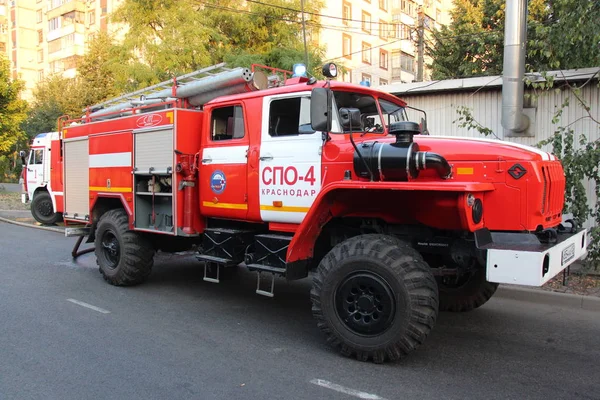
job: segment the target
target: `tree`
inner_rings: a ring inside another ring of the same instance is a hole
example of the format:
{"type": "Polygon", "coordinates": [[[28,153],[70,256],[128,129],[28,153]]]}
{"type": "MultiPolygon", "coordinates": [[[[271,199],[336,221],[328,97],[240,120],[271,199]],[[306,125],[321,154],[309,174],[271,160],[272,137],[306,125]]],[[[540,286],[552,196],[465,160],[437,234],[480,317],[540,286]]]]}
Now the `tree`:
{"type": "MultiPolygon", "coordinates": [[[[434,42],[429,44],[427,51],[433,60],[431,66],[433,79],[445,79],[484,75],[498,75],[502,73],[502,67],[504,38],[505,0],[455,0],[455,8],[451,11],[452,23],[433,33],[434,42]]],[[[556,68],[567,69],[600,65],[600,17],[600,3],[575,0],[529,0],[528,5],[528,25],[526,71],[541,71],[556,68]]]]}
{"type": "Polygon", "coordinates": [[[10,173],[15,170],[16,164],[16,152],[20,149],[26,148],[27,142],[27,137],[21,128],[21,124],[26,116],[27,103],[20,99],[20,93],[24,87],[23,82],[11,79],[10,74],[10,65],[8,60],[4,56],[0,55],[0,181],[8,179],[15,179],[10,173]]]}
{"type": "Polygon", "coordinates": [[[83,114],[82,110],[85,106],[83,94],[79,81],[75,78],[65,78],[60,75],[52,75],[37,84],[33,91],[33,100],[26,119],[23,126],[28,136],[33,137],[39,133],[53,131],[57,129],[57,118],[63,115],[68,115],[74,118],[83,114]]]}
{"type": "MultiPolygon", "coordinates": [[[[303,51],[300,0],[278,0],[267,3],[260,1],[247,1],[245,5],[233,0],[178,0],[161,0],[157,1],[141,0],[125,0],[122,5],[112,16],[113,21],[127,23],[130,27],[123,44],[128,51],[142,54],[143,61],[149,65],[162,80],[180,74],[225,61],[232,65],[250,66],[245,62],[267,63],[274,67],[290,69],[294,62],[304,61],[303,51]]],[[[316,1],[307,1],[306,9],[309,29],[316,34],[315,17],[312,13],[316,13],[321,4],[316,1]]],[[[311,49],[311,58],[318,62],[322,56],[321,49],[311,49]]]]}

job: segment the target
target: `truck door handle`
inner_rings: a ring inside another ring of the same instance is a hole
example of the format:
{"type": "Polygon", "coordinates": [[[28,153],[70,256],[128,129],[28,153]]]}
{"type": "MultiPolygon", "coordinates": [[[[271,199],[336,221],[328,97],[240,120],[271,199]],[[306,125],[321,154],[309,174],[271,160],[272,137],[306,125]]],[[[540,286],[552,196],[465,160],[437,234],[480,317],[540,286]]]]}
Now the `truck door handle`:
{"type": "Polygon", "coordinates": [[[266,156],[261,156],[260,159],[262,161],[268,161],[273,160],[273,156],[269,155],[264,155],[266,156]]]}
{"type": "Polygon", "coordinates": [[[208,157],[209,158],[204,158],[200,161],[204,164],[208,164],[212,162],[212,158],[208,157]]]}

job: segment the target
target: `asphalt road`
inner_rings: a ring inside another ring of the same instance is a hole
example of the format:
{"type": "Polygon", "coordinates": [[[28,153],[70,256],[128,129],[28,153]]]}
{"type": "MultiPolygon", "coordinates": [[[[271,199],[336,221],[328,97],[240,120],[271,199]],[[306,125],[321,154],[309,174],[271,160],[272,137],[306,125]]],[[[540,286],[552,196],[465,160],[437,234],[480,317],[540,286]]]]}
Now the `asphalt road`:
{"type": "Polygon", "coordinates": [[[278,283],[274,300],[254,294],[255,276],[245,271],[229,281],[218,285],[204,282],[199,262],[179,256],[162,256],[148,282],[135,288],[115,288],[103,282],[91,253],[73,262],[69,254],[74,240],[55,233],[0,223],[0,399],[146,399],[354,399],[358,398],[385,399],[600,399],[600,313],[568,309],[496,298],[480,309],[466,314],[443,314],[425,346],[400,363],[376,365],[343,358],[327,346],[310,313],[308,282],[278,283]]]}
{"type": "Polygon", "coordinates": [[[2,189],[8,192],[13,192],[20,193],[21,191],[21,186],[20,184],[10,183],[0,183],[0,189],[2,189]]]}

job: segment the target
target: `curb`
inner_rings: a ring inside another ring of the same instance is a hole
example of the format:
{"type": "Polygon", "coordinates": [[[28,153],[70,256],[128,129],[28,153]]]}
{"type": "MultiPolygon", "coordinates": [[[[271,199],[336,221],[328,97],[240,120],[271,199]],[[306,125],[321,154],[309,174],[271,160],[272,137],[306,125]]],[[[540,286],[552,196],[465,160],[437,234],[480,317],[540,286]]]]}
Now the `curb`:
{"type": "Polygon", "coordinates": [[[540,304],[553,305],[569,308],[581,309],[589,311],[595,311],[600,312],[600,297],[564,293],[528,288],[524,288],[512,286],[500,285],[496,293],[497,297],[508,299],[531,302],[540,304]]]}
{"type": "Polygon", "coordinates": [[[7,218],[1,217],[0,216],[0,221],[25,227],[29,227],[33,228],[38,229],[55,232],[62,233],[64,234],[64,229],[43,226],[39,226],[31,224],[15,221],[7,218]]]}

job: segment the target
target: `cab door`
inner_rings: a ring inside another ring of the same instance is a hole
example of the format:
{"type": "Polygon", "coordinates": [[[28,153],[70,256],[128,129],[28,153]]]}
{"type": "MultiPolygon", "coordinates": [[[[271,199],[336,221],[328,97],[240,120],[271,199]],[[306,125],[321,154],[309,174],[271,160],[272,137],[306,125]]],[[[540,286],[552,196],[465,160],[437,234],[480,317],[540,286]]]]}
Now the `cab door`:
{"type": "Polygon", "coordinates": [[[321,188],[321,165],[322,133],[313,131],[310,127],[310,92],[287,94],[264,97],[263,110],[266,116],[263,120],[259,162],[260,210],[261,220],[269,222],[292,223],[300,224],[310,208],[321,188]]]}
{"type": "Polygon", "coordinates": [[[27,168],[27,175],[26,175],[29,198],[32,199],[33,193],[38,187],[42,186],[45,182],[44,178],[45,174],[44,162],[45,148],[32,148],[30,152],[27,168]]]}
{"type": "Polygon", "coordinates": [[[243,109],[242,105],[229,105],[212,108],[208,117],[209,129],[205,130],[200,167],[200,206],[202,214],[206,216],[223,217],[235,219],[245,219],[248,211],[247,192],[247,155],[249,144],[243,109]]]}

